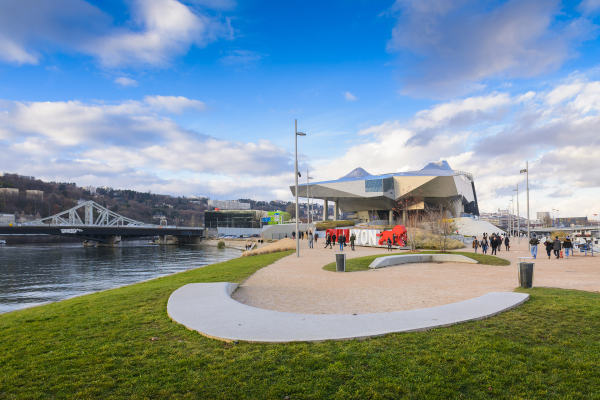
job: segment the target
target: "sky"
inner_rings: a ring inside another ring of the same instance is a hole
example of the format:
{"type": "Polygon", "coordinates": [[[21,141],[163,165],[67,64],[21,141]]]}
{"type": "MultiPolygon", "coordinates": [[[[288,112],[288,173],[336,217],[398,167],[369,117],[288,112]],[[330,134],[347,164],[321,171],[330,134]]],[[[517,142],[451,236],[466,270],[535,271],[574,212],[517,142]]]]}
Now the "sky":
{"type": "Polygon", "coordinates": [[[294,184],[294,120],[307,136],[298,138],[298,155],[303,182],[307,169],[315,181],[337,179],[359,166],[374,174],[422,169],[430,161],[446,160],[454,169],[473,173],[481,212],[492,212],[506,208],[519,185],[520,214],[525,216],[525,175],[518,172],[529,162],[530,212],[559,210],[560,217],[600,214],[598,161],[600,157],[600,0],[565,2],[550,0],[492,1],[450,0],[243,1],[221,0],[2,0],[0,12],[0,171],[34,176],[47,181],[75,182],[79,185],[105,186],[179,196],[208,196],[214,199],[292,200],[289,186],[294,184]]]}

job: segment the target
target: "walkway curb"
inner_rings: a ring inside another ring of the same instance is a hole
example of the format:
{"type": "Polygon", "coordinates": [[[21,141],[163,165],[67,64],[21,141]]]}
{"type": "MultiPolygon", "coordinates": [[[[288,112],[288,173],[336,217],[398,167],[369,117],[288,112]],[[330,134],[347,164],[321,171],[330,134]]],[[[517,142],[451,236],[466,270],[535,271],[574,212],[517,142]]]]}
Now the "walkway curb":
{"type": "Polygon", "coordinates": [[[400,265],[410,263],[438,262],[463,263],[477,264],[480,262],[465,256],[453,254],[409,254],[405,255],[398,255],[379,257],[374,260],[368,267],[373,269],[400,265]]]}
{"type": "Polygon", "coordinates": [[[395,312],[352,315],[331,315],[297,314],[260,309],[242,304],[232,299],[231,295],[238,285],[234,283],[220,282],[222,283],[198,283],[185,285],[173,292],[168,301],[167,312],[171,319],[208,337],[227,341],[238,340],[253,342],[280,342],[341,340],[381,336],[389,333],[423,331],[469,321],[487,318],[520,305],[529,299],[529,294],[506,292],[494,292],[475,298],[455,303],[429,308],[395,312]]]}

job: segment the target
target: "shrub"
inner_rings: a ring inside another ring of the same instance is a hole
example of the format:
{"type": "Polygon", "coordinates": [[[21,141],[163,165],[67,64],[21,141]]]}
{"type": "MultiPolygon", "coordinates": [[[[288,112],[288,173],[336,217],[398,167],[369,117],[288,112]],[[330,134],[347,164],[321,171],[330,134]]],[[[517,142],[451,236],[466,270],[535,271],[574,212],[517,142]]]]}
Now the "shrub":
{"type": "Polygon", "coordinates": [[[225,242],[222,240],[218,242],[217,247],[218,249],[222,249],[225,248],[225,242]]]}
{"type": "Polygon", "coordinates": [[[318,222],[316,225],[316,230],[323,231],[323,230],[332,229],[343,227],[355,226],[355,221],[344,220],[342,221],[338,221],[326,220],[328,221],[318,222]]]}
{"type": "Polygon", "coordinates": [[[267,245],[263,247],[248,251],[242,252],[242,257],[252,256],[257,255],[280,252],[290,250],[296,250],[296,242],[289,238],[285,238],[273,243],[267,245]]]}

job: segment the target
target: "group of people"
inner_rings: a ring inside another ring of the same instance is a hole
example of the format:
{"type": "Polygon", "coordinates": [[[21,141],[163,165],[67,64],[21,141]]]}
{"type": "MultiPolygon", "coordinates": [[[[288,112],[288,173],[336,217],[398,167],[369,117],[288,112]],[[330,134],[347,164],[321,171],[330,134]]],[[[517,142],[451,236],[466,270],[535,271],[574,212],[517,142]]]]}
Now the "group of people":
{"type": "Polygon", "coordinates": [[[336,243],[336,239],[339,244],[340,251],[343,251],[345,246],[347,246],[347,241],[349,240],[352,251],[355,251],[355,245],[356,237],[353,232],[348,239],[343,232],[337,237],[335,233],[331,234],[328,231],[326,234],[326,243],[324,248],[333,248],[333,245],[336,243]]]}
{"type": "MultiPolygon", "coordinates": [[[[567,259],[573,254],[573,244],[570,238],[570,236],[566,236],[565,240],[562,243],[557,235],[553,241],[550,236],[546,238],[544,244],[549,260],[553,252],[556,259],[560,259],[560,253],[564,248],[565,255],[567,259]]],[[[529,242],[531,250],[531,254],[535,260],[537,258],[538,246],[540,244],[540,240],[534,234],[529,242]]]]}
{"type": "MultiPolygon", "coordinates": [[[[313,248],[313,243],[317,243],[319,237],[317,232],[314,232],[307,229],[306,231],[300,231],[298,232],[300,241],[305,239],[305,236],[308,241],[309,247],[309,248],[313,248]]],[[[296,233],[294,230],[292,233],[292,239],[296,240],[296,233]]]]}
{"type": "Polygon", "coordinates": [[[487,233],[484,233],[481,241],[479,241],[475,235],[473,238],[472,246],[475,253],[477,253],[477,249],[481,248],[483,254],[487,254],[488,248],[491,248],[491,255],[497,255],[497,251],[501,251],[502,244],[504,243],[506,251],[510,251],[510,237],[507,235],[503,236],[496,233],[492,233],[489,237],[487,233]]]}

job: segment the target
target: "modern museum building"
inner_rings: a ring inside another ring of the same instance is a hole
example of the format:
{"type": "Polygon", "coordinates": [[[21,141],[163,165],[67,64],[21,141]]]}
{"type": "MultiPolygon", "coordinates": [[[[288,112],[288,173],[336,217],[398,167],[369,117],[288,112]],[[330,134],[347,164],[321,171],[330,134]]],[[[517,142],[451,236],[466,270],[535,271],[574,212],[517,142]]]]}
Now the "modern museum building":
{"type": "MultiPolygon", "coordinates": [[[[473,177],[470,173],[453,170],[446,161],[430,162],[422,170],[373,175],[361,168],[357,168],[342,178],[335,180],[298,185],[298,196],[324,200],[324,211],[328,209],[328,202],[335,202],[333,219],[338,220],[340,212],[349,213],[348,218],[361,222],[368,222],[376,220],[404,220],[408,215],[430,207],[441,207],[447,212],[449,217],[478,216],[479,212],[473,177]]],[[[295,186],[291,186],[292,195],[295,195],[295,186]]],[[[327,210],[323,216],[323,220],[328,219],[327,210]]]]}

